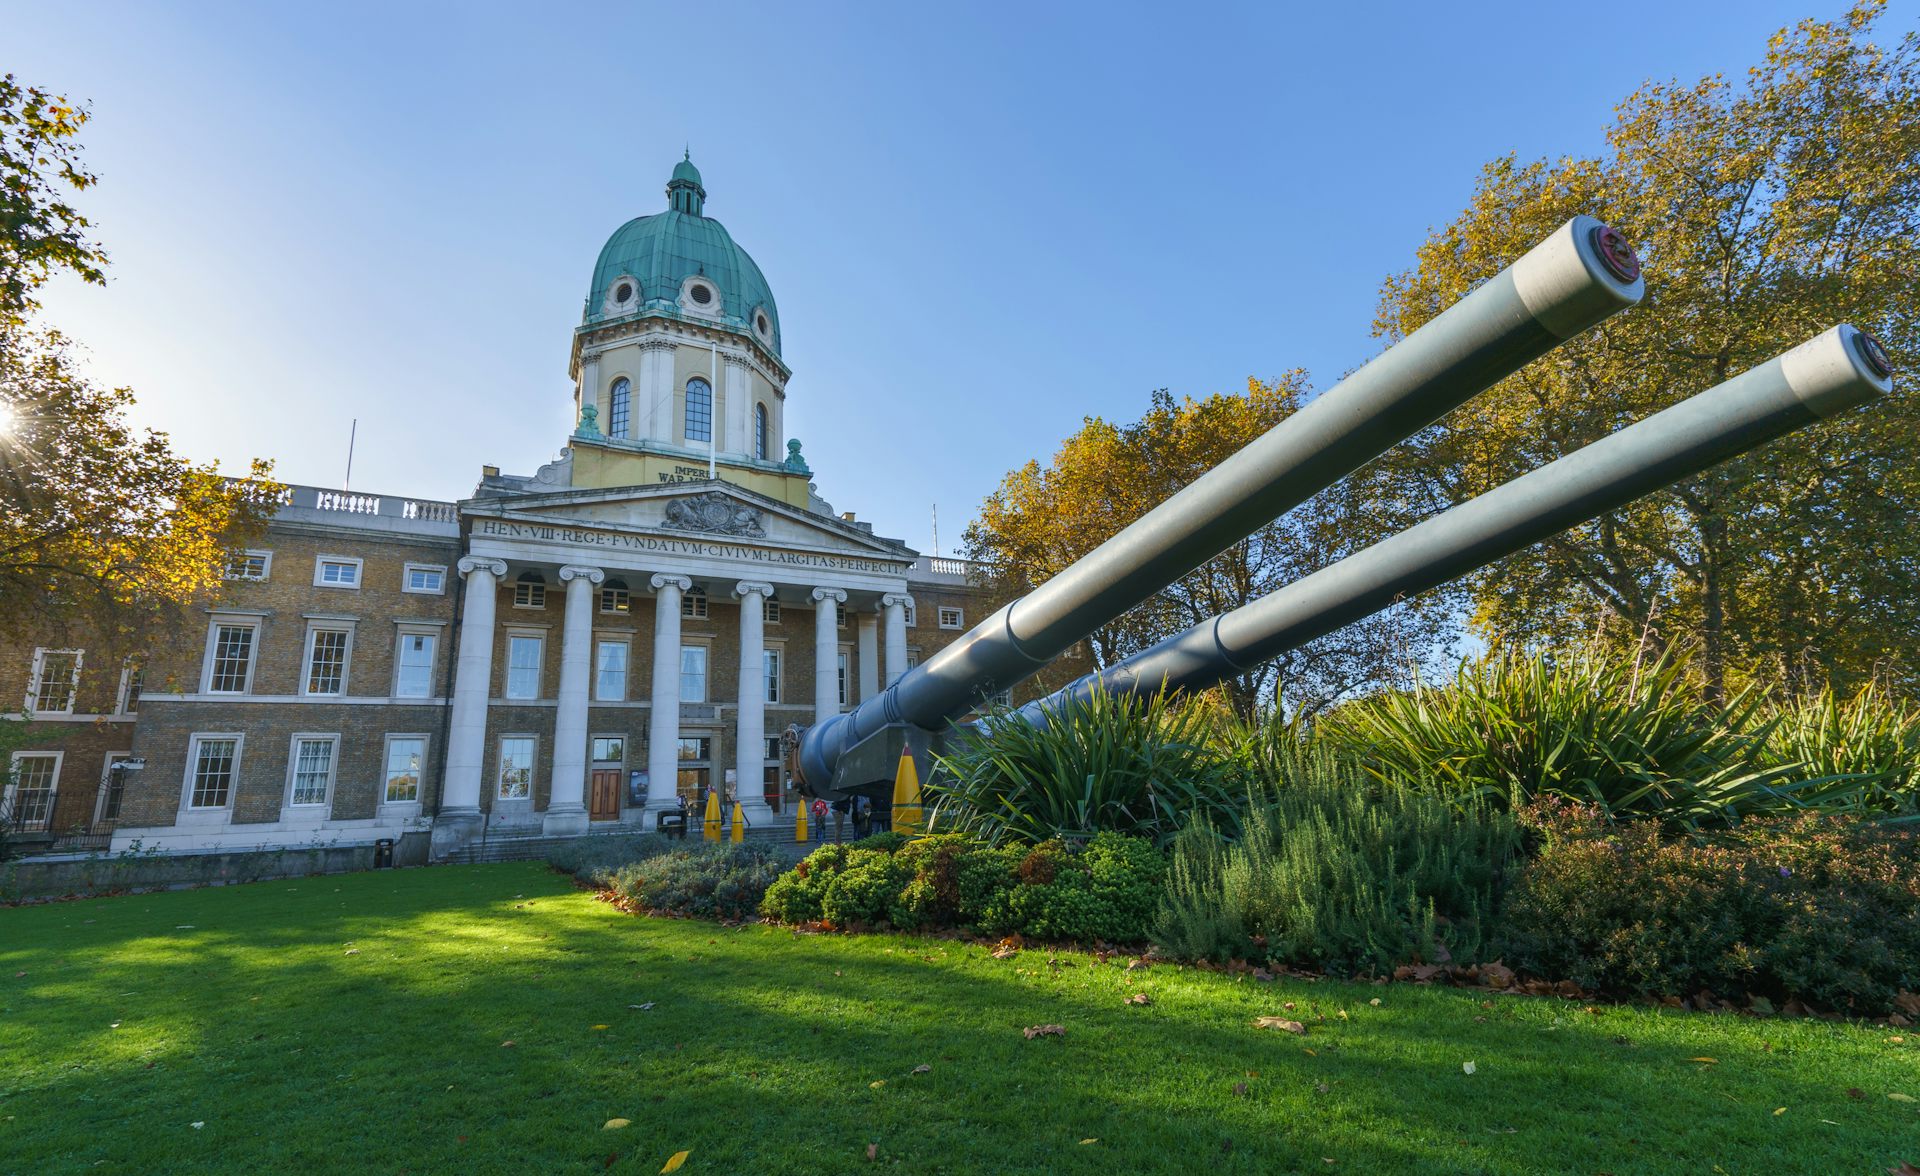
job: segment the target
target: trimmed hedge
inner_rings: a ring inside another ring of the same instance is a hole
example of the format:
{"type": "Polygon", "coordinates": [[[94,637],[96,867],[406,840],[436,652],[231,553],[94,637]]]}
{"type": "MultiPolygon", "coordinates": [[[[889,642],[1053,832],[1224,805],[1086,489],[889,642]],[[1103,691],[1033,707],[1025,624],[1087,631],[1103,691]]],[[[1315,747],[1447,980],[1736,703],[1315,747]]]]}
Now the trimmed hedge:
{"type": "Polygon", "coordinates": [[[901,930],[960,929],[978,933],[1084,942],[1140,942],[1147,938],[1165,876],[1165,857],[1146,840],[1102,832],[1080,850],[1055,840],[1032,846],[988,846],[959,835],[930,836],[907,842],[895,850],[830,845],[815,851],[768,888],[761,910],[767,917],[790,923],[824,922],[842,928],[889,926],[901,930]]]}
{"type": "Polygon", "coordinates": [[[602,876],[603,884],[642,909],[654,913],[714,919],[744,919],[754,915],[770,885],[780,876],[781,860],[775,849],[755,844],[701,843],[656,854],[602,876]]]}

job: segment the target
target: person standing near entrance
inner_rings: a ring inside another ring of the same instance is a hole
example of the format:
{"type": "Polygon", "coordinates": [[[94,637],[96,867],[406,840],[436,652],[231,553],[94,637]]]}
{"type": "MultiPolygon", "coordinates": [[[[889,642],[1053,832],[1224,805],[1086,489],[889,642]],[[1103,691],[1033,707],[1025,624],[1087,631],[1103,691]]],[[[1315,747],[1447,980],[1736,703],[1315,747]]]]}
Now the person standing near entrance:
{"type": "Polygon", "coordinates": [[[826,800],[815,798],[810,807],[815,838],[819,843],[824,844],[826,840],[826,820],[829,810],[826,800]]]}

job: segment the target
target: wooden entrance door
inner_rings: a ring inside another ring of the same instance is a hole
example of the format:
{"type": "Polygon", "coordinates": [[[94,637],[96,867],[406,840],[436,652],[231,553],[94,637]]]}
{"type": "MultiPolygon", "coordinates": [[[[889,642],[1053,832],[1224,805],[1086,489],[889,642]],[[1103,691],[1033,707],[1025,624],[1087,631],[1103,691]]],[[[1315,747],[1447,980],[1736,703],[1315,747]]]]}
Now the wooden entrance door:
{"type": "Polygon", "coordinates": [[[591,820],[600,821],[617,820],[619,816],[621,779],[623,772],[619,769],[594,769],[591,774],[589,815],[591,820]]]}

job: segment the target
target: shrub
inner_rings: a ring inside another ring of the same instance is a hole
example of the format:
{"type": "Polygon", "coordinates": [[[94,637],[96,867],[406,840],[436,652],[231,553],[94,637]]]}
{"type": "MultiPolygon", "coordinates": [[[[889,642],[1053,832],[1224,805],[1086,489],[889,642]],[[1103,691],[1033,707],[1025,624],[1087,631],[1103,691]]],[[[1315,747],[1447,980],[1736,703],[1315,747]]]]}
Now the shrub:
{"type": "Polygon", "coordinates": [[[1230,756],[1211,745],[1208,716],[1199,707],[1173,707],[1161,698],[1142,700],[1101,692],[1067,703],[1043,726],[1034,726],[1016,713],[1001,711],[982,719],[976,733],[940,759],[928,790],[933,799],[932,829],[970,834],[989,843],[1016,842],[1035,844],[1056,838],[1085,839],[1102,830],[1143,837],[1164,846],[1189,819],[1207,814],[1223,825],[1235,825],[1243,793],[1230,756]]]}
{"type": "Polygon", "coordinates": [[[912,840],[905,834],[889,830],[883,830],[852,842],[850,847],[856,849],[875,849],[893,853],[912,840]]]}
{"type": "Polygon", "coordinates": [[[1546,837],[1540,853],[1523,871],[1505,901],[1498,944],[1508,963],[1545,977],[1570,979],[1593,989],[1652,996],[1685,996],[1706,988],[1724,1000],[1748,994],[1865,1015],[1886,1013],[1899,990],[1920,990],[1920,841],[1912,834],[1849,817],[1815,814],[1751,820],[1706,842],[1669,836],[1649,822],[1608,829],[1591,807],[1544,804],[1526,814],[1546,837]]]}
{"type": "Polygon", "coordinates": [[[545,859],[554,869],[604,885],[620,868],[667,851],[673,843],[655,833],[638,833],[630,835],[599,835],[579,838],[548,849],[545,859]]]}
{"type": "Polygon", "coordinates": [[[815,852],[769,888],[761,910],[769,917],[790,922],[826,921],[842,928],[886,924],[899,929],[937,930],[950,928],[1081,942],[1137,942],[1145,940],[1163,882],[1165,857],[1146,840],[1103,832],[1079,851],[1058,840],[1031,846],[989,846],[958,834],[914,839],[892,854],[880,849],[828,847],[815,852]]]}
{"type": "Polygon", "coordinates": [[[780,876],[780,860],[775,849],[751,843],[731,844],[702,842],[651,856],[614,871],[608,880],[609,887],[649,912],[705,918],[734,919],[746,918],[758,910],[770,885],[780,876]]]}
{"type": "Polygon", "coordinates": [[[1831,690],[1792,699],[1772,709],[1763,753],[1770,763],[1793,766],[1816,782],[1794,792],[1794,801],[1830,811],[1843,809],[1896,816],[1911,816],[1920,811],[1920,710],[1871,683],[1850,698],[1842,699],[1831,690]]]}
{"type": "Polygon", "coordinates": [[[1323,756],[1299,761],[1288,773],[1289,786],[1268,789],[1247,812],[1243,838],[1231,844],[1203,821],[1186,829],[1175,843],[1169,879],[1155,926],[1155,942],[1178,957],[1198,959],[1259,958],[1338,971],[1386,971],[1403,962],[1475,958],[1490,927],[1502,874],[1520,847],[1514,820],[1471,798],[1457,805],[1440,796],[1371,781],[1323,756]]]}
{"type": "Polygon", "coordinates": [[[1561,659],[1499,651],[1462,664],[1452,684],[1377,695],[1343,705],[1321,719],[1315,732],[1336,750],[1353,756],[1378,778],[1521,809],[1541,795],[1558,795],[1598,806],[1609,819],[1652,817],[1691,827],[1729,824],[1744,813],[1787,808],[1792,784],[1807,779],[1803,763],[1765,763],[1761,754],[1768,732],[1757,691],[1751,689],[1724,706],[1711,706],[1677,657],[1643,664],[1631,657],[1593,649],[1561,659]]]}

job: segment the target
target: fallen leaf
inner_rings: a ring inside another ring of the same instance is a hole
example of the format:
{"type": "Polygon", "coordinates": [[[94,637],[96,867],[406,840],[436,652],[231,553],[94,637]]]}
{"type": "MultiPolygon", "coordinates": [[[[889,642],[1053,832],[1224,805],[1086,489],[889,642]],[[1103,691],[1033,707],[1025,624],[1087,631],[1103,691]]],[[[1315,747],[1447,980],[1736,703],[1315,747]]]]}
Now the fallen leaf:
{"type": "Polygon", "coordinates": [[[594,1031],[603,1031],[608,1029],[611,1027],[606,1024],[595,1024],[590,1027],[594,1031]]]}
{"type": "Polygon", "coordinates": [[[501,1043],[501,1047],[504,1048],[514,1047],[517,1043],[513,1040],[506,1040],[501,1043]]]}
{"type": "Polygon", "coordinates": [[[1317,1056],[1317,1051],[1307,1046],[1304,1051],[1311,1056],[1317,1056]]]}
{"type": "Polygon", "coordinates": [[[1376,1007],[1380,1007],[1382,1003],[1381,999],[1376,997],[1371,999],[1369,1002],[1370,1006],[1376,1007]]]}
{"type": "Polygon", "coordinates": [[[1019,954],[1019,949],[1011,945],[1002,945],[994,950],[991,954],[992,958],[997,959],[1005,959],[1013,957],[1019,954]]]}
{"type": "Polygon", "coordinates": [[[624,1128],[630,1125],[630,1120],[625,1118],[615,1118],[607,1120],[603,1127],[603,1130],[615,1130],[624,1128]]]}
{"type": "Polygon", "coordinates": [[[1084,1138],[1079,1141],[1080,1145],[1090,1145],[1098,1143],[1099,1141],[1098,1137],[1092,1137],[1088,1138],[1084,1138]]]}
{"type": "Polygon", "coordinates": [[[1126,999],[1125,1004],[1144,1006],[1152,1003],[1151,999],[1146,993],[1136,993],[1126,999]]]}
{"type": "Polygon", "coordinates": [[[205,1125],[205,1121],[195,1121],[189,1125],[194,1129],[202,1129],[205,1125]]]}
{"type": "Polygon", "coordinates": [[[1024,1036],[1029,1040],[1043,1036],[1065,1036],[1065,1031],[1063,1026],[1056,1024],[1044,1024],[1023,1029],[1024,1036]]]}
{"type": "Polygon", "coordinates": [[[1330,1085],[1324,1082],[1320,1082],[1315,1084],[1315,1090],[1319,1093],[1324,1094],[1330,1092],[1330,1085]]]}
{"type": "Polygon", "coordinates": [[[655,1002],[650,1001],[639,1004],[629,1004],[627,1008],[643,1011],[651,1010],[655,1006],[655,1002]]]}
{"type": "Polygon", "coordinates": [[[1902,1012],[1915,1016],[1920,1016],[1920,994],[1902,990],[1894,997],[1894,1004],[1902,1012]]]}
{"type": "Polygon", "coordinates": [[[1295,1002],[1289,1001],[1283,1003],[1283,1010],[1292,1011],[1296,1008],[1295,1002]]]}
{"type": "Polygon", "coordinates": [[[1867,1096],[1863,1090],[1857,1087],[1853,1087],[1848,1089],[1846,1093],[1850,1099],[1859,1100],[1865,1099],[1867,1096]]]}
{"type": "Polygon", "coordinates": [[[1129,961],[1126,966],[1126,970],[1145,969],[1151,967],[1149,963],[1143,959],[1136,958],[1129,961]]]}
{"type": "Polygon", "coordinates": [[[1233,1088],[1233,1093],[1237,1096],[1244,1096],[1248,1094],[1249,1088],[1249,1084],[1243,1081],[1235,1084],[1233,1088]]]}
{"type": "Polygon", "coordinates": [[[1920,1168],[1910,1163],[1902,1162],[1887,1169],[1889,1176],[1920,1176],[1920,1168]]]}
{"type": "Polygon", "coordinates": [[[1888,1099],[1899,1102],[1906,1103],[1913,1103],[1917,1101],[1913,1096],[1898,1092],[1890,1092],[1887,1096],[1888,1099]]]}
{"type": "Polygon", "coordinates": [[[1463,1074],[1472,1075],[1476,1073],[1476,1065],[1474,1061],[1467,1061],[1462,1064],[1463,1074]]]}
{"type": "Polygon", "coordinates": [[[929,1073],[932,1068],[929,1064],[920,1064],[913,1068],[911,1073],[915,1075],[929,1073]]]}
{"type": "Polygon", "coordinates": [[[869,1083],[870,1088],[877,1089],[885,1085],[887,1080],[881,1079],[869,1083]]]}
{"type": "Polygon", "coordinates": [[[1775,1116],[1779,1116],[1785,1114],[1788,1108],[1783,1106],[1775,1109],[1772,1113],[1775,1116]]]}
{"type": "Polygon", "coordinates": [[[683,1150],[673,1154],[666,1162],[660,1171],[663,1174],[676,1171],[685,1163],[691,1152],[687,1150],[683,1150]]]}
{"type": "Polygon", "coordinates": [[[878,1143],[868,1143],[866,1150],[866,1158],[870,1161],[877,1161],[878,1143]]]}
{"type": "Polygon", "coordinates": [[[1689,1061],[1702,1064],[1709,1065],[1717,1064],[1717,1059],[1712,1057],[1704,1057],[1698,1057],[1690,1058],[1689,1061]]]}
{"type": "Polygon", "coordinates": [[[1263,1016],[1255,1019],[1253,1025],[1258,1028],[1279,1030],[1303,1036],[1307,1033],[1306,1027],[1300,1022],[1274,1016],[1263,1016]]]}
{"type": "Polygon", "coordinates": [[[344,954],[350,956],[360,954],[360,949],[356,948],[350,948],[345,951],[344,954]]]}

